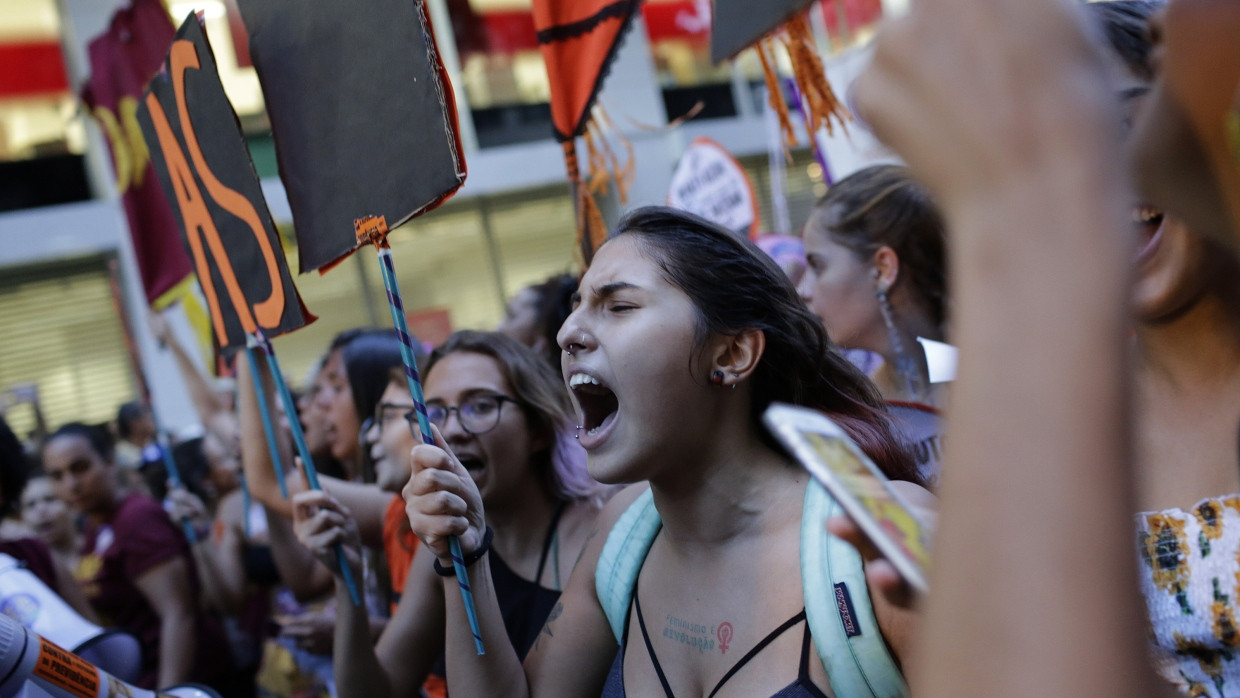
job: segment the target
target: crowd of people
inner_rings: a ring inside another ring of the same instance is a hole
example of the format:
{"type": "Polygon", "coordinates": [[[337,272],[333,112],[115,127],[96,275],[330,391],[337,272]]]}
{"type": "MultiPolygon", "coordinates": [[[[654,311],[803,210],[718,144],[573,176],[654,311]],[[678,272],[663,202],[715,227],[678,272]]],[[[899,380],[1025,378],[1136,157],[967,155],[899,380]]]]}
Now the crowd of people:
{"type": "Polygon", "coordinates": [[[1082,5],[1066,0],[917,0],[905,16],[887,21],[855,96],[858,114],[907,164],[867,167],[832,185],[803,226],[804,265],[782,266],[741,235],[670,207],[639,207],[621,218],[582,276],[558,275],[515,294],[497,331],[460,330],[418,359],[433,444],[423,442],[396,332],[362,327],[334,338],[287,414],[265,359],[239,360],[226,390],[208,378],[158,315],[152,333],[173,355],[204,430],[201,438],[173,445],[158,429],[148,405],[124,404],[112,425],[64,424],[23,444],[0,418],[0,553],[16,558],[86,620],[132,633],[142,650],[133,684],[151,689],[196,680],[227,696],[772,696],[1151,695],[1240,696],[1240,2],[1225,0],[1130,0],[1082,5]],[[814,409],[833,418],[935,535],[928,593],[916,592],[851,518],[823,515],[826,494],[764,428],[761,414],[774,402],[814,409]],[[935,382],[921,340],[958,345],[959,378],[935,382]],[[454,569],[463,564],[474,604],[467,608],[454,569]],[[877,359],[854,364],[843,350],[861,350],[877,359]]]}

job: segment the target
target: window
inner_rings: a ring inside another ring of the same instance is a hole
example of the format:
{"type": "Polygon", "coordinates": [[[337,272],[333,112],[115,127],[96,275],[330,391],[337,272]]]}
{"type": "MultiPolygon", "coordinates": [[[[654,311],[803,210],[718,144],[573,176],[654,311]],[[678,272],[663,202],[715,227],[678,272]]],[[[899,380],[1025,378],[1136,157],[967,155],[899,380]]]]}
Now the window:
{"type": "MultiPolygon", "coordinates": [[[[0,391],[31,382],[37,385],[43,412],[50,428],[71,421],[96,423],[114,420],[118,406],[137,397],[136,384],[105,259],[93,258],[7,271],[0,279],[0,366],[0,391]]],[[[6,416],[15,432],[22,437],[34,429],[34,412],[25,405],[14,408],[6,416]]]]}

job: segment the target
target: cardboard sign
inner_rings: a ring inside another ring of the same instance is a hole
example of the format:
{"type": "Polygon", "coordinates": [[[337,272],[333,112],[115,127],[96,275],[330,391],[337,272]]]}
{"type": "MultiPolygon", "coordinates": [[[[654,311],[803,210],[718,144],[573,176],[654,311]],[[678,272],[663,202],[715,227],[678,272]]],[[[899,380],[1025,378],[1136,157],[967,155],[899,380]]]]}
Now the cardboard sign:
{"type": "Polygon", "coordinates": [[[614,58],[622,36],[630,25],[639,4],[639,0],[532,0],[532,10],[538,41],[549,76],[551,110],[556,137],[561,141],[568,140],[584,132],[594,102],[608,67],[614,58]]]}
{"type": "Polygon", "coordinates": [[[192,13],[178,30],[163,71],[152,80],[137,115],[161,184],[175,213],[209,307],[217,350],[228,353],[245,347],[246,335],[260,328],[268,337],[291,331],[314,319],[301,304],[235,115],[221,85],[212,51],[196,17],[192,13]]]}
{"type": "Polygon", "coordinates": [[[791,16],[811,4],[812,0],[764,0],[760,3],[749,0],[714,0],[714,18],[711,37],[711,60],[716,63],[731,58],[769,33],[784,22],[791,16]]]}
{"type": "Polygon", "coordinates": [[[238,0],[250,39],[250,54],[260,80],[272,126],[281,177],[285,185],[295,225],[301,272],[329,267],[358,247],[353,220],[370,216],[384,217],[393,227],[442,203],[462,186],[466,173],[451,86],[437,52],[424,0],[370,0],[360,3],[289,0],[238,0]]]}
{"type": "Polygon", "coordinates": [[[746,172],[728,151],[712,139],[701,137],[693,141],[682,156],[673,173],[669,190],[668,205],[695,214],[729,229],[752,237],[757,234],[759,217],[757,203],[752,184],[746,172]]]}

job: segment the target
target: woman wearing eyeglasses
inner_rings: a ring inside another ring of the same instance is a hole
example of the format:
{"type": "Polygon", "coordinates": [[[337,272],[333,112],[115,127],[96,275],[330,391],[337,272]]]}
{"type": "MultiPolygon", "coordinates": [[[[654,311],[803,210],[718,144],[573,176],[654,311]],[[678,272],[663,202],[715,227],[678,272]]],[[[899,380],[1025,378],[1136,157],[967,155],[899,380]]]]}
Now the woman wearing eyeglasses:
{"type": "MultiPolygon", "coordinates": [[[[567,393],[555,372],[536,353],[499,333],[458,332],[432,354],[427,366],[424,386],[428,415],[474,481],[486,508],[486,520],[493,533],[490,556],[494,588],[509,641],[518,656],[525,656],[551,611],[583,546],[602,502],[601,489],[586,473],[584,452],[575,441],[567,393]]],[[[325,492],[308,492],[295,496],[294,512],[299,539],[337,574],[336,678],[339,696],[413,695],[443,654],[446,622],[465,622],[464,617],[445,619],[445,587],[434,565],[435,556],[419,549],[414,555],[396,612],[376,645],[366,633],[364,610],[351,607],[332,546],[342,542],[355,575],[360,572],[360,538],[357,524],[348,507],[325,492]]],[[[418,443],[416,420],[406,387],[394,382],[383,395],[376,418],[377,441],[372,451],[381,462],[398,453],[407,480],[410,450],[418,443]]],[[[401,536],[418,545],[403,515],[401,536]]]]}

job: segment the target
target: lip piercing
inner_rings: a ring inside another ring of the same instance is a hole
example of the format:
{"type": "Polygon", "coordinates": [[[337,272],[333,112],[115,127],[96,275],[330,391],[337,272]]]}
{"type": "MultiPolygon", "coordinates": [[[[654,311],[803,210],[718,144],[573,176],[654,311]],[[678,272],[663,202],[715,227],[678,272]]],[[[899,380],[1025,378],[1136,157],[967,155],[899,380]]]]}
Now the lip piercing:
{"type": "Polygon", "coordinates": [[[584,428],[583,425],[576,425],[574,431],[575,431],[574,435],[575,439],[580,440],[580,431],[584,428]]]}

